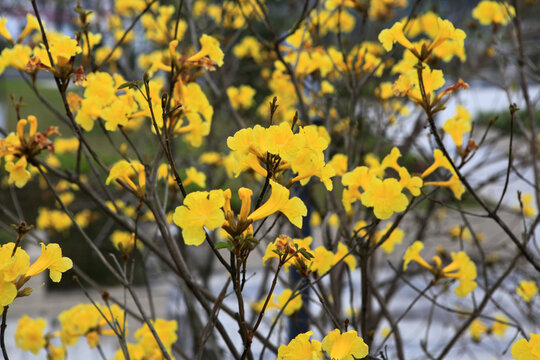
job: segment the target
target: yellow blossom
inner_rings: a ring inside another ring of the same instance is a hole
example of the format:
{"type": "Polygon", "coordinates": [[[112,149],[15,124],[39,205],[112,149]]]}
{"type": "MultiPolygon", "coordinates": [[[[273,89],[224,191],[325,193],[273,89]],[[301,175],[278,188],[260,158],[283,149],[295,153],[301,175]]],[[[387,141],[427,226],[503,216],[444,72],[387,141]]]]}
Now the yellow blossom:
{"type": "Polygon", "coordinates": [[[432,266],[427,263],[420,255],[420,251],[423,249],[424,245],[421,241],[415,241],[406,251],[403,257],[403,270],[407,269],[408,265],[411,261],[415,261],[420,265],[430,270],[432,269],[432,266]]]}
{"type": "Polygon", "coordinates": [[[302,298],[298,293],[294,294],[297,295],[291,299],[293,294],[291,289],[284,289],[282,293],[279,295],[276,303],[271,305],[279,309],[283,309],[283,313],[288,316],[290,316],[299,310],[302,306],[302,298]]]}
{"type": "Polygon", "coordinates": [[[333,258],[332,265],[336,265],[338,261],[342,261],[345,262],[351,271],[355,269],[356,267],[356,259],[353,254],[346,255],[350,252],[347,246],[341,242],[338,242],[337,252],[335,253],[333,258]]]}
{"type": "Polygon", "coordinates": [[[242,85],[238,87],[232,87],[227,88],[227,95],[232,105],[236,109],[248,109],[253,105],[254,101],[254,97],[256,92],[255,89],[250,86],[246,85],[242,85]]]}
{"type": "Polygon", "coordinates": [[[481,320],[477,319],[475,319],[470,326],[468,330],[468,331],[471,336],[473,341],[476,342],[480,342],[482,335],[486,333],[488,329],[488,328],[481,320]]]}
{"type": "Polygon", "coordinates": [[[373,207],[374,213],[377,218],[383,220],[388,219],[395,212],[400,212],[406,209],[408,203],[408,199],[402,192],[403,186],[395,179],[387,179],[381,180],[375,177],[368,185],[366,190],[361,197],[362,204],[367,207],[373,207]]]}
{"type": "MultiPolygon", "coordinates": [[[[117,230],[112,233],[110,238],[112,242],[116,249],[123,253],[129,254],[133,249],[135,245],[135,233],[131,233],[123,231],[117,230]]],[[[139,239],[137,242],[137,248],[142,249],[142,243],[139,239]]]]}
{"type": "Polygon", "coordinates": [[[137,161],[133,161],[129,162],[125,160],[120,160],[112,166],[108,176],[106,180],[106,184],[109,185],[111,181],[117,180],[121,180],[123,182],[139,195],[143,195],[145,190],[146,180],[145,169],[143,165],[137,161]],[[138,186],[130,179],[136,175],[137,175],[138,179],[138,186]]]}
{"type": "Polygon", "coordinates": [[[514,359],[519,360],[536,360],[540,358],[540,334],[536,334],[530,333],[530,340],[522,339],[517,340],[511,347],[511,353],[514,359]]]}
{"type": "Polygon", "coordinates": [[[313,335],[313,330],[308,332],[299,334],[295,338],[290,341],[288,345],[281,345],[278,350],[277,360],[317,360],[321,359],[323,355],[321,351],[321,344],[319,341],[313,340],[310,342],[309,338],[313,335]]]}
{"type": "Polygon", "coordinates": [[[6,27],[7,18],[5,17],[0,17],[0,36],[5,38],[9,42],[12,44],[13,44],[13,40],[11,36],[6,27]]]}
{"type": "Polygon", "coordinates": [[[380,32],[378,38],[381,43],[386,51],[392,50],[394,42],[397,42],[406,48],[412,51],[414,48],[413,44],[406,38],[403,32],[404,23],[400,22],[396,22],[390,29],[385,29],[380,32]]]}
{"type": "Polygon", "coordinates": [[[297,197],[289,198],[289,189],[274,181],[270,181],[272,192],[268,200],[253,212],[249,215],[248,219],[254,221],[262,219],[267,217],[278,211],[284,214],[289,220],[293,224],[299,228],[302,228],[302,217],[307,215],[307,209],[303,202],[297,197]]]}
{"type": "Polygon", "coordinates": [[[198,171],[195,167],[189,167],[186,171],[186,177],[183,182],[183,185],[186,186],[193,183],[202,188],[206,187],[206,175],[202,172],[198,171]]]}
{"type": "Polygon", "coordinates": [[[213,37],[206,34],[203,34],[200,39],[201,46],[201,50],[197,53],[188,58],[188,61],[196,61],[203,58],[203,57],[207,56],[214,62],[219,66],[223,65],[224,54],[219,45],[219,41],[213,37]]]}
{"type": "Polygon", "coordinates": [[[506,330],[509,326],[509,321],[507,317],[503,315],[499,314],[495,316],[495,320],[492,325],[491,328],[492,333],[496,336],[501,337],[499,338],[504,338],[506,330]]]}
{"type": "Polygon", "coordinates": [[[334,260],[334,253],[327,249],[323,246],[320,246],[313,251],[314,256],[311,260],[311,264],[310,269],[315,272],[320,276],[324,274],[329,271],[333,264],[334,260]]]}
{"type": "Polygon", "coordinates": [[[443,125],[443,130],[449,134],[458,148],[461,148],[463,141],[463,135],[471,131],[471,120],[472,116],[467,110],[467,109],[460,105],[457,105],[456,114],[445,122],[443,125]]]}
{"type": "Polygon", "coordinates": [[[535,281],[533,280],[529,281],[523,280],[522,279],[516,289],[516,293],[526,302],[530,302],[533,298],[538,292],[538,288],[535,281]]]}
{"type": "Polygon", "coordinates": [[[47,324],[45,320],[42,318],[33,319],[26,315],[24,315],[19,320],[15,333],[15,341],[17,346],[21,349],[30,351],[37,355],[40,350],[45,347],[46,341],[43,335],[43,332],[47,324]]]}
{"type": "Polygon", "coordinates": [[[369,349],[361,337],[358,336],[356,331],[352,330],[342,333],[338,328],[328,333],[328,335],[322,340],[322,349],[329,355],[332,360],[346,360],[361,359],[368,355],[369,349]]]}
{"type": "MultiPolygon", "coordinates": [[[[176,333],[178,328],[178,325],[176,320],[167,321],[162,319],[152,320],[152,324],[158,336],[166,350],[171,354],[172,345],[176,342],[178,337],[176,333]]],[[[144,350],[147,357],[144,358],[155,359],[161,358],[162,354],[158,344],[157,343],[154,336],[146,323],[134,333],[135,337],[144,350]]]]}
{"type": "Polygon", "coordinates": [[[19,188],[23,188],[31,177],[31,173],[27,169],[27,162],[26,157],[22,156],[21,158],[14,163],[10,161],[5,164],[5,170],[9,173],[8,184],[14,184],[19,188]]]}
{"type": "Polygon", "coordinates": [[[214,230],[222,226],[226,220],[222,208],[225,204],[225,200],[223,190],[213,190],[209,192],[205,191],[198,191],[190,193],[185,197],[183,205],[176,208],[174,213],[173,220],[175,224],[182,228],[182,233],[184,241],[187,245],[200,245],[204,242],[205,236],[205,231],[203,227],[207,227],[210,230],[214,230]]]}
{"type": "MultiPolygon", "coordinates": [[[[393,252],[396,245],[401,243],[403,239],[404,235],[404,231],[396,227],[392,232],[390,236],[382,243],[381,248],[385,253],[389,254],[393,252]]],[[[377,232],[374,237],[375,243],[379,242],[381,238],[385,236],[392,225],[389,222],[386,227],[382,230],[377,232]]]]}
{"type": "Polygon", "coordinates": [[[61,279],[62,273],[72,268],[73,264],[72,260],[67,257],[63,257],[61,247],[57,244],[47,244],[41,243],[42,252],[40,256],[30,267],[24,276],[28,278],[35,276],[48,269],[49,269],[49,276],[53,282],[59,282],[61,279]]]}
{"type": "Polygon", "coordinates": [[[498,1],[491,1],[483,0],[478,3],[478,5],[473,9],[472,16],[479,21],[481,25],[497,24],[506,25],[511,21],[509,20],[515,16],[515,10],[513,6],[509,5],[506,1],[502,2],[498,1]]]}

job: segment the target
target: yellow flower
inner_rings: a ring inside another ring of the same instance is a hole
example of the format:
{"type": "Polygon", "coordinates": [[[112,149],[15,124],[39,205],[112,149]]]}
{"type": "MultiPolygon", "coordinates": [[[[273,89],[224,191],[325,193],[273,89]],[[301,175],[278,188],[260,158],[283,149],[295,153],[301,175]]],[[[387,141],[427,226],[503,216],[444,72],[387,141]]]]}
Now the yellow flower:
{"type": "Polygon", "coordinates": [[[482,335],[486,333],[488,329],[488,328],[481,320],[477,319],[475,319],[470,326],[468,330],[474,342],[480,342],[482,335]]]}
{"type": "Polygon", "coordinates": [[[219,66],[221,67],[223,64],[224,54],[219,45],[219,41],[213,37],[206,34],[203,34],[200,39],[201,46],[201,50],[197,53],[188,58],[188,61],[196,61],[206,56],[207,56],[219,66]]]}
{"type": "Polygon", "coordinates": [[[347,155],[336,153],[328,163],[328,165],[332,166],[337,176],[342,176],[347,172],[348,164],[347,166],[348,159],[347,155]]]}
{"type": "MultiPolygon", "coordinates": [[[[110,238],[112,242],[116,249],[123,253],[128,254],[132,251],[135,245],[135,233],[131,233],[123,231],[117,230],[112,233],[110,238]]],[[[142,243],[139,239],[137,242],[137,248],[142,250],[142,243]]]]}
{"type": "Polygon", "coordinates": [[[239,58],[251,57],[258,63],[262,62],[263,59],[262,54],[262,46],[256,38],[252,36],[246,36],[233,48],[233,52],[236,57],[239,58]]]}
{"type": "MultiPolygon", "coordinates": [[[[528,218],[533,218],[536,214],[536,208],[535,208],[533,200],[534,200],[533,195],[530,193],[526,193],[521,196],[521,202],[523,209],[523,215],[528,218]]],[[[521,210],[519,206],[517,206],[513,208],[518,212],[522,211],[521,210]]]]}
{"type": "Polygon", "coordinates": [[[471,120],[472,116],[467,110],[467,109],[460,105],[457,105],[456,114],[445,122],[442,127],[444,131],[448,133],[452,138],[457,147],[460,148],[463,142],[463,134],[470,132],[471,128],[471,120]]]}
{"type": "Polygon", "coordinates": [[[332,360],[353,360],[353,357],[357,359],[361,359],[368,355],[369,349],[361,337],[358,336],[356,331],[352,330],[342,334],[339,329],[334,329],[322,340],[322,349],[329,355],[332,360]]]}
{"type": "Polygon", "coordinates": [[[28,255],[24,249],[18,247],[14,255],[12,256],[15,243],[11,242],[1,246],[0,251],[0,281],[12,282],[16,280],[18,276],[24,274],[28,270],[29,266],[30,259],[28,255]]]}
{"type": "Polygon", "coordinates": [[[101,316],[93,304],[78,304],[67,310],[66,310],[59,314],[58,319],[61,327],[59,335],[64,345],[71,346],[77,342],[79,338],[86,335],[92,328],[96,328],[98,326],[101,316]]]}
{"type": "Polygon", "coordinates": [[[408,203],[408,199],[402,192],[403,187],[397,180],[392,178],[381,180],[375,177],[368,185],[366,190],[361,197],[362,204],[367,207],[373,207],[374,213],[377,218],[383,220],[388,219],[395,212],[400,212],[406,209],[408,203]]]}
{"type": "Polygon", "coordinates": [[[66,349],[64,345],[57,347],[56,347],[49,343],[48,348],[49,354],[50,356],[50,360],[64,360],[66,356],[66,349]]]}
{"type": "Polygon", "coordinates": [[[106,185],[109,185],[111,181],[117,180],[121,180],[123,182],[139,195],[141,196],[144,194],[146,182],[146,178],[144,165],[143,165],[137,161],[133,161],[129,162],[125,160],[120,160],[112,166],[108,176],[106,180],[106,185]],[[136,175],[138,176],[138,186],[130,179],[136,175]]]}
{"type": "Polygon", "coordinates": [[[310,342],[309,338],[313,335],[313,330],[308,332],[299,334],[295,338],[290,341],[288,345],[281,345],[278,350],[277,360],[316,360],[320,359],[324,356],[321,351],[321,344],[319,341],[313,340],[310,342]]]}
{"type": "Polygon", "coordinates": [[[183,185],[186,186],[192,183],[193,183],[202,188],[206,187],[206,175],[202,172],[198,171],[195,167],[189,167],[186,171],[186,177],[183,182],[183,185]]]}
{"type": "Polygon", "coordinates": [[[23,188],[31,177],[31,173],[27,170],[26,171],[27,166],[27,162],[26,157],[22,156],[17,162],[8,161],[5,165],[5,170],[10,174],[8,180],[9,185],[14,183],[18,188],[23,188]]]}
{"type": "Polygon", "coordinates": [[[522,280],[516,289],[516,293],[522,297],[522,299],[526,302],[530,302],[533,298],[538,292],[538,288],[535,282],[536,281],[531,280],[531,281],[522,280]]]}
{"type": "Polygon", "coordinates": [[[511,353],[514,359],[519,360],[536,360],[540,358],[540,334],[536,334],[530,333],[530,340],[522,339],[517,340],[511,347],[511,353]]]}
{"type": "Polygon", "coordinates": [[[415,261],[420,265],[430,270],[432,269],[432,266],[425,261],[420,255],[420,251],[423,249],[424,245],[421,241],[415,241],[406,251],[403,257],[403,270],[407,269],[408,265],[411,261],[415,261]]]}
{"type": "Polygon", "coordinates": [[[334,260],[334,253],[327,249],[323,246],[320,246],[313,251],[314,256],[311,260],[311,265],[310,269],[315,272],[320,276],[324,274],[329,271],[333,264],[334,260]]]}
{"type": "Polygon", "coordinates": [[[438,32],[436,36],[432,41],[428,49],[428,53],[429,52],[448,41],[455,42],[459,48],[463,48],[464,39],[466,38],[466,34],[463,30],[454,28],[453,24],[448,20],[444,20],[438,17],[437,22],[438,28],[438,32]]]}
{"type": "MultiPolygon", "coordinates": [[[[68,36],[60,34],[54,34],[52,37],[49,33],[49,41],[50,51],[54,61],[55,65],[62,66],[66,65],[70,60],[74,56],[82,51],[76,40],[72,39],[68,36]]],[[[40,55],[39,56],[42,63],[48,66],[51,66],[50,62],[46,54],[40,55]]]]}
{"type": "Polygon", "coordinates": [[[62,273],[72,268],[73,264],[72,260],[67,257],[63,257],[61,249],[58,244],[47,244],[41,243],[42,252],[40,256],[30,267],[24,276],[28,278],[35,276],[48,269],[50,278],[54,282],[59,282],[61,279],[62,273]]]}
{"type": "Polygon", "coordinates": [[[476,19],[483,25],[496,24],[507,25],[511,18],[515,17],[515,11],[514,7],[510,5],[505,1],[504,2],[483,0],[473,9],[472,16],[476,19]]]}
{"type": "Polygon", "coordinates": [[[6,27],[7,18],[5,17],[0,17],[0,36],[5,38],[9,42],[12,44],[13,44],[13,40],[11,36],[6,27]]]}
{"type": "MultiPolygon", "coordinates": [[[[178,325],[176,320],[167,321],[162,319],[151,320],[157,334],[165,348],[170,354],[172,346],[177,340],[177,336],[176,332],[178,328],[178,325]]],[[[154,359],[158,359],[162,357],[161,350],[147,324],[144,324],[141,328],[136,331],[134,335],[137,340],[139,345],[141,345],[147,355],[155,353],[156,357],[149,356],[144,358],[154,359]]]]}
{"type": "MultiPolygon", "coordinates": [[[[382,243],[381,248],[385,253],[389,254],[393,252],[396,245],[401,244],[404,236],[404,231],[398,228],[395,228],[390,236],[382,243]]],[[[385,236],[388,231],[391,227],[391,223],[388,223],[385,229],[377,232],[374,237],[375,243],[379,242],[381,238],[385,236]]]]}
{"type": "Polygon", "coordinates": [[[17,295],[17,289],[14,283],[9,281],[0,280],[0,306],[3,313],[3,307],[8,305],[13,302],[17,295]]]}
{"type": "Polygon", "coordinates": [[[27,14],[27,23],[25,27],[20,34],[17,40],[17,43],[19,43],[27,36],[33,31],[37,30],[39,31],[40,29],[38,21],[36,17],[30,14],[27,14]]]}
{"type": "Polygon", "coordinates": [[[334,265],[339,261],[344,261],[350,269],[351,271],[355,269],[356,267],[356,259],[353,254],[346,255],[350,252],[347,246],[341,242],[338,242],[338,246],[337,251],[334,255],[333,262],[332,260],[332,265],[334,265]]]}
{"type": "Polygon", "coordinates": [[[419,196],[421,191],[420,190],[423,185],[423,181],[421,177],[415,176],[411,176],[407,169],[404,167],[400,167],[398,171],[400,178],[399,182],[404,188],[408,189],[412,196],[419,196]]]}
{"type": "Polygon", "coordinates": [[[491,327],[491,330],[494,335],[499,337],[504,339],[506,330],[509,326],[508,322],[509,322],[508,318],[507,318],[503,315],[500,314],[495,316],[495,320],[491,327]]]}
{"type": "Polygon", "coordinates": [[[23,315],[18,322],[15,334],[15,339],[17,346],[23,350],[27,350],[37,355],[40,349],[44,348],[46,344],[46,341],[43,335],[43,332],[47,324],[43,318],[31,319],[28,315],[23,315]]]}
{"type": "Polygon", "coordinates": [[[302,299],[300,295],[296,294],[297,296],[291,299],[291,297],[293,294],[291,289],[284,289],[282,293],[279,295],[276,303],[271,305],[279,309],[283,309],[283,313],[288,316],[292,315],[299,310],[302,306],[302,299]]]}
{"type": "Polygon", "coordinates": [[[232,87],[227,88],[227,94],[231,102],[232,106],[236,109],[248,109],[253,105],[254,101],[254,97],[256,92],[255,89],[247,85],[242,85],[238,87],[232,87]]]}
{"type": "Polygon", "coordinates": [[[184,204],[176,208],[173,216],[173,220],[176,225],[182,228],[182,233],[184,241],[187,245],[201,245],[204,241],[206,232],[203,227],[207,227],[210,231],[222,226],[226,220],[222,208],[225,203],[225,198],[222,190],[213,190],[209,192],[205,191],[197,191],[188,194],[184,200],[184,204]]]}
{"type": "Polygon", "coordinates": [[[475,280],[477,276],[476,265],[465,252],[461,251],[457,253],[451,252],[452,262],[442,269],[442,275],[449,278],[457,279],[460,282],[454,291],[457,296],[464,297],[474,290],[477,286],[475,280]]]}
{"type": "Polygon", "coordinates": [[[248,219],[255,221],[265,218],[279,211],[287,217],[291,223],[300,228],[302,227],[302,217],[307,215],[307,209],[303,202],[297,197],[289,198],[289,189],[274,181],[269,181],[272,188],[272,192],[268,200],[253,212],[249,215],[248,219]]]}
{"type": "Polygon", "coordinates": [[[400,22],[396,22],[390,29],[385,29],[381,31],[378,37],[379,40],[386,51],[390,51],[393,47],[393,43],[397,42],[406,48],[412,51],[414,50],[414,46],[405,36],[403,32],[404,23],[400,22]]]}

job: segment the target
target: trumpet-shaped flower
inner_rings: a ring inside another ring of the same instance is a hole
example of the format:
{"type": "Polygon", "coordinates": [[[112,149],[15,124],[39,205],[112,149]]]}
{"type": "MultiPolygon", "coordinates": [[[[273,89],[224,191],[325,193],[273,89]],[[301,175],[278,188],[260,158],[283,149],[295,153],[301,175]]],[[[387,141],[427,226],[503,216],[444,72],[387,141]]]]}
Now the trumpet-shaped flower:
{"type": "Polygon", "coordinates": [[[197,53],[188,58],[188,61],[196,61],[201,59],[206,56],[209,58],[219,66],[221,67],[223,64],[224,54],[219,45],[219,41],[213,37],[206,34],[203,34],[200,39],[201,46],[201,50],[197,53]]]}
{"type": "Polygon", "coordinates": [[[519,360],[536,360],[540,358],[540,334],[536,334],[530,333],[530,340],[522,339],[517,340],[511,347],[511,353],[514,359],[519,360]]]}
{"type": "Polygon", "coordinates": [[[468,110],[459,104],[456,109],[456,114],[445,122],[442,127],[444,131],[448,133],[452,138],[457,147],[460,148],[463,142],[463,135],[471,131],[471,121],[472,115],[467,111],[468,110]]]}
{"type": "Polygon", "coordinates": [[[368,355],[369,349],[361,337],[358,336],[356,331],[352,330],[342,333],[338,328],[328,333],[322,342],[322,349],[329,355],[332,360],[345,360],[362,359],[368,355]]]}
{"type": "Polygon", "coordinates": [[[26,157],[22,156],[20,159],[15,162],[10,161],[5,164],[5,170],[9,173],[8,184],[14,184],[19,188],[23,188],[31,177],[31,173],[27,169],[27,162],[26,157]]]}
{"type": "Polygon", "coordinates": [[[408,203],[408,199],[402,192],[403,186],[395,179],[387,179],[381,180],[377,178],[374,178],[367,187],[366,191],[362,194],[361,199],[363,205],[369,207],[373,207],[374,213],[377,218],[383,220],[388,219],[395,212],[400,212],[406,209],[408,203]]]}
{"type": "Polygon", "coordinates": [[[15,253],[13,255],[13,250],[15,246],[15,243],[11,242],[3,245],[0,249],[0,281],[12,282],[16,280],[18,276],[24,274],[28,270],[30,259],[28,255],[24,249],[18,247],[15,253]]]}
{"type": "Polygon", "coordinates": [[[420,255],[421,250],[423,249],[424,245],[421,241],[415,241],[406,251],[403,257],[403,270],[407,269],[408,265],[411,261],[415,261],[420,265],[430,270],[432,269],[432,266],[425,261],[420,255]]]}
{"type": "Polygon", "coordinates": [[[378,38],[382,45],[385,50],[388,51],[392,50],[393,44],[397,42],[406,48],[412,51],[414,48],[413,44],[406,38],[403,31],[404,23],[400,22],[396,22],[390,29],[385,29],[380,32],[378,38]]]}
{"type": "Polygon", "coordinates": [[[106,180],[106,184],[109,185],[111,181],[117,180],[121,180],[123,182],[139,195],[141,196],[144,194],[146,182],[146,178],[144,165],[143,165],[137,161],[133,161],[129,162],[125,160],[120,160],[112,166],[108,176],[106,180]],[[137,175],[138,179],[138,186],[130,179],[136,175],[137,175]]]}
{"type": "Polygon", "coordinates": [[[43,331],[48,323],[42,318],[33,319],[26,315],[24,315],[19,320],[15,333],[15,337],[16,345],[21,349],[30,351],[37,355],[40,350],[45,347],[46,341],[43,335],[43,331]]]}
{"type": "Polygon", "coordinates": [[[316,340],[308,340],[313,334],[313,330],[308,332],[299,334],[286,345],[281,345],[278,350],[277,360],[317,360],[322,359],[323,355],[321,351],[321,343],[316,340]]]}
{"type": "Polygon", "coordinates": [[[13,40],[11,36],[11,35],[7,29],[6,25],[7,19],[6,17],[1,17],[0,20],[0,36],[4,38],[9,42],[13,44],[13,40]]]}
{"type": "Polygon", "coordinates": [[[194,245],[199,246],[204,242],[205,236],[205,231],[203,227],[207,227],[210,230],[214,230],[222,226],[226,220],[222,208],[225,203],[225,199],[223,190],[213,190],[209,192],[205,191],[198,191],[190,193],[185,197],[183,205],[176,208],[173,216],[173,220],[175,224],[182,228],[182,233],[184,241],[187,245],[194,245]]]}
{"type": "Polygon", "coordinates": [[[58,244],[47,244],[41,243],[42,252],[40,256],[30,267],[24,276],[28,278],[35,276],[48,269],[50,278],[54,282],[59,282],[61,279],[62,273],[72,268],[74,264],[70,258],[62,256],[62,250],[58,244]]]}
{"type": "Polygon", "coordinates": [[[272,192],[268,200],[253,212],[249,215],[248,219],[255,221],[265,218],[277,212],[283,213],[289,220],[293,224],[299,228],[302,228],[302,218],[307,215],[307,209],[304,203],[297,197],[289,198],[289,190],[285,187],[275,181],[271,181],[272,192]]]}

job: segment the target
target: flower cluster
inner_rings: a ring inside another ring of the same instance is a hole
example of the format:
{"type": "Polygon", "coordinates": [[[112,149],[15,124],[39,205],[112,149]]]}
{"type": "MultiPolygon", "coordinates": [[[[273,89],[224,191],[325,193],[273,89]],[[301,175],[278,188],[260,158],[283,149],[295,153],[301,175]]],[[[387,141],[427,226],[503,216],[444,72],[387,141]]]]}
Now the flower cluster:
{"type": "Polygon", "coordinates": [[[396,212],[404,211],[409,203],[407,196],[402,192],[405,188],[414,196],[418,196],[421,188],[423,184],[422,179],[416,176],[411,176],[407,168],[403,167],[398,164],[398,160],[401,156],[399,149],[395,146],[381,163],[373,163],[369,166],[360,166],[342,176],[342,182],[345,187],[342,200],[346,210],[350,211],[352,204],[358,200],[361,200],[362,204],[367,207],[372,207],[375,215],[379,219],[387,219],[396,212]],[[386,169],[394,169],[399,175],[399,180],[390,177],[384,178],[386,169]],[[361,188],[364,192],[359,192],[361,188]]]}
{"type": "Polygon", "coordinates": [[[313,335],[313,331],[300,334],[292,340],[286,345],[281,345],[278,350],[278,360],[292,359],[296,360],[305,359],[323,359],[323,350],[333,360],[345,360],[362,359],[368,355],[369,349],[361,337],[358,336],[356,331],[352,330],[342,333],[338,328],[328,333],[321,342],[309,339],[313,335]]]}
{"type": "Polygon", "coordinates": [[[9,133],[5,139],[0,139],[0,158],[5,160],[4,168],[9,174],[8,183],[13,184],[19,188],[24,187],[31,177],[31,172],[27,169],[32,169],[32,165],[28,162],[41,153],[46,149],[53,153],[55,150],[53,142],[47,137],[55,133],[59,134],[58,129],[52,126],[47,130],[43,132],[37,132],[38,122],[35,116],[31,115],[26,119],[20,119],[17,123],[17,133],[9,133]],[[25,130],[26,125],[30,126],[27,134],[25,130]]]}
{"type": "Polygon", "coordinates": [[[307,237],[303,239],[292,239],[286,235],[281,235],[273,242],[268,244],[264,255],[262,259],[263,265],[270,259],[275,258],[280,258],[281,254],[287,254],[287,261],[283,264],[286,272],[292,264],[300,273],[306,276],[312,272],[321,276],[328,272],[333,266],[342,261],[353,271],[356,267],[356,260],[354,256],[350,254],[347,246],[341,242],[339,242],[335,253],[327,249],[323,245],[311,250],[312,237],[307,237]],[[306,251],[309,255],[305,256],[306,251]]]}
{"type": "Polygon", "coordinates": [[[300,127],[297,133],[292,132],[290,124],[285,122],[278,125],[273,125],[267,128],[257,125],[252,128],[241,129],[232,136],[227,139],[227,145],[231,150],[235,161],[234,172],[237,176],[247,170],[251,170],[265,177],[270,173],[274,177],[290,168],[295,175],[289,181],[290,185],[299,182],[304,185],[314,176],[319,178],[324,184],[328,190],[332,190],[333,186],[331,178],[335,175],[334,169],[329,165],[325,163],[323,151],[328,147],[330,139],[328,134],[324,128],[313,125],[300,127]]]}
{"type": "Polygon", "coordinates": [[[430,264],[419,255],[424,246],[423,242],[415,241],[407,250],[403,257],[403,268],[405,271],[412,260],[423,267],[428,269],[434,276],[436,281],[443,278],[453,279],[458,280],[458,285],[454,291],[459,297],[465,297],[477,287],[476,279],[477,273],[475,264],[464,251],[454,252],[451,253],[452,262],[442,268],[442,260],[438,255],[432,258],[434,265],[430,264]]]}
{"type": "Polygon", "coordinates": [[[17,247],[15,243],[11,242],[0,246],[0,308],[6,306],[12,303],[16,297],[29,296],[33,289],[24,286],[31,278],[36,276],[48,269],[50,278],[53,282],[60,282],[62,273],[72,268],[73,264],[71,259],[62,256],[62,252],[59,244],[47,244],[41,243],[41,256],[30,266],[30,258],[24,249],[17,247]]]}

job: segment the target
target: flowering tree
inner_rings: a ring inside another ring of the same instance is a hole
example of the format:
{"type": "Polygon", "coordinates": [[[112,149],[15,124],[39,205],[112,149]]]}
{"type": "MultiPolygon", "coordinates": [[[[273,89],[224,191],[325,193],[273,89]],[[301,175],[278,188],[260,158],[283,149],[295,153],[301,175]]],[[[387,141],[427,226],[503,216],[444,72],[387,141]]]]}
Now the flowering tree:
{"type": "Polygon", "coordinates": [[[539,222],[540,181],[535,106],[530,85],[538,76],[525,29],[539,25],[526,15],[539,9],[534,2],[479,1],[474,3],[461,22],[433,11],[436,2],[338,0],[266,3],[258,0],[204,1],[115,0],[112,6],[76,3],[69,32],[59,32],[42,17],[44,3],[32,0],[23,30],[13,34],[10,16],[0,18],[0,35],[6,45],[0,54],[0,73],[16,72],[49,114],[38,113],[14,93],[12,99],[13,128],[1,129],[0,147],[3,169],[2,224],[13,224],[11,239],[0,247],[1,342],[4,359],[10,358],[4,341],[9,308],[33,291],[26,283],[46,269],[55,283],[69,270],[90,300],[59,313],[57,331],[42,318],[21,317],[15,330],[16,346],[53,359],[71,358],[69,350],[82,336],[103,359],[234,358],[321,359],[402,358],[417,356],[439,359],[462,356],[465,350],[489,338],[502,337],[489,355],[499,356],[508,348],[515,359],[540,359],[540,340],[534,312],[540,259],[534,233],[539,222]],[[508,93],[507,126],[473,115],[460,101],[486,70],[488,79],[508,93]],[[190,315],[187,323],[157,317],[153,305],[145,306],[140,298],[138,276],[152,298],[150,271],[175,283],[190,315]],[[96,255],[98,264],[125,292],[123,299],[112,296],[103,283],[81,268],[77,256],[64,257],[58,243],[70,230],[96,255]],[[52,78],[60,107],[44,95],[39,83],[52,78]],[[116,354],[106,354],[100,344],[104,335],[118,338],[116,354]],[[26,217],[20,196],[29,192],[38,216],[26,217]],[[409,316],[415,311],[422,311],[422,334],[416,334],[409,316]],[[518,85],[524,109],[519,112],[509,88],[518,85]],[[41,243],[41,256],[31,264],[27,249],[41,243]],[[490,155],[500,139],[506,148],[498,159],[490,155]],[[48,206],[39,204],[38,192],[53,197],[48,206]],[[509,189],[521,178],[524,186],[515,196],[509,189]],[[191,346],[178,346],[178,337],[192,337],[191,346]],[[101,234],[93,237],[91,228],[104,223],[101,234]],[[482,190],[499,182],[496,195],[482,190]],[[208,285],[213,278],[220,278],[219,288],[208,285]],[[87,289],[103,294],[98,302],[87,289]],[[99,239],[110,238],[114,251],[99,239]],[[138,323],[131,335],[128,321],[138,323]],[[495,161],[501,171],[488,170],[495,161]],[[488,226],[490,239],[481,232],[488,226]]]}

